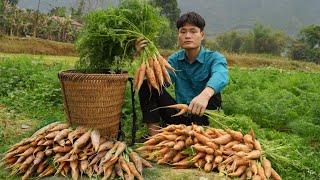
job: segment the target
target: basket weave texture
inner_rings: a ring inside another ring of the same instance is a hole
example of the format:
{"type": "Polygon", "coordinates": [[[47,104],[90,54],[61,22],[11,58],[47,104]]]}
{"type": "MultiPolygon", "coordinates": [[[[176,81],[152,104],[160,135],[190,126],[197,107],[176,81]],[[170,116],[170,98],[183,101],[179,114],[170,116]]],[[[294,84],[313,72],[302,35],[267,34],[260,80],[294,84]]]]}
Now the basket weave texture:
{"type": "Polygon", "coordinates": [[[100,131],[101,135],[110,138],[117,138],[119,127],[122,106],[124,102],[124,96],[126,83],[128,78],[128,74],[87,74],[75,72],[73,69],[68,71],[63,71],[58,74],[60,80],[64,101],[64,107],[69,123],[72,125],[98,129],[100,131]]]}

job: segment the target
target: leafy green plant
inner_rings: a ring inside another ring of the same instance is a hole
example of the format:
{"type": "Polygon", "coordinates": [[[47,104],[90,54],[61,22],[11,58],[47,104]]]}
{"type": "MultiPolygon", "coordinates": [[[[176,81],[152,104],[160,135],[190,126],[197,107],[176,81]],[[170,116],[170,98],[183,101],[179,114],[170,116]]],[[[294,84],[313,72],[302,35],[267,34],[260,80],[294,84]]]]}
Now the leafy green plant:
{"type": "Polygon", "coordinates": [[[82,30],[76,43],[77,50],[79,51],[80,57],[79,61],[76,64],[76,69],[81,72],[105,72],[110,70],[118,72],[125,69],[132,58],[134,51],[134,45],[135,41],[138,37],[142,37],[148,40],[151,46],[155,48],[155,42],[159,33],[159,29],[168,24],[167,20],[159,15],[159,11],[155,8],[143,1],[135,0],[126,0],[121,2],[118,8],[111,7],[106,10],[102,10],[89,13],[85,19],[85,25],[82,30]]]}

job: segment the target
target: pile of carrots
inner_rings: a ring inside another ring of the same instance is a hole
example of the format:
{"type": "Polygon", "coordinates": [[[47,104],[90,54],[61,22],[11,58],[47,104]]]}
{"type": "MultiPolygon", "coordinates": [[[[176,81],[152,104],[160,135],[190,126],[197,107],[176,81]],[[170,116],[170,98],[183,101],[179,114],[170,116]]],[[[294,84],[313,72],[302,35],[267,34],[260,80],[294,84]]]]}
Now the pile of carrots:
{"type": "Polygon", "coordinates": [[[196,167],[204,170],[205,172],[218,171],[225,174],[230,177],[238,177],[241,179],[251,179],[255,180],[262,179],[273,179],[277,180],[281,179],[277,172],[272,168],[271,163],[265,156],[259,142],[255,137],[253,131],[244,135],[240,132],[229,129],[224,130],[215,128],[209,128],[205,129],[201,126],[194,125],[188,126],[180,124],[182,125],[170,125],[159,130],[159,133],[149,138],[144,144],[144,145],[136,149],[142,156],[148,160],[154,160],[159,164],[167,164],[172,166],[175,168],[189,168],[196,167]]]}
{"type": "Polygon", "coordinates": [[[11,175],[19,174],[23,174],[22,179],[27,179],[33,176],[43,177],[47,176],[60,174],[66,177],[70,172],[73,179],[77,179],[84,174],[88,175],[89,177],[101,175],[103,179],[114,178],[118,176],[124,179],[143,179],[142,172],[144,167],[153,167],[150,163],[126,146],[125,142],[117,141],[112,141],[100,136],[100,133],[96,130],[79,127],[74,130],[67,124],[59,123],[55,122],[40,129],[31,136],[12,146],[5,154],[1,161],[1,164],[12,171],[11,175]]]}
{"type": "Polygon", "coordinates": [[[141,56],[146,56],[146,58],[141,57],[141,63],[137,69],[136,69],[134,77],[134,87],[135,91],[139,91],[140,88],[146,76],[146,78],[148,83],[149,89],[154,88],[160,93],[166,82],[167,83],[172,84],[172,82],[167,70],[167,69],[175,73],[175,69],[169,64],[165,58],[158,53],[150,54],[146,53],[145,54],[141,56]]]}

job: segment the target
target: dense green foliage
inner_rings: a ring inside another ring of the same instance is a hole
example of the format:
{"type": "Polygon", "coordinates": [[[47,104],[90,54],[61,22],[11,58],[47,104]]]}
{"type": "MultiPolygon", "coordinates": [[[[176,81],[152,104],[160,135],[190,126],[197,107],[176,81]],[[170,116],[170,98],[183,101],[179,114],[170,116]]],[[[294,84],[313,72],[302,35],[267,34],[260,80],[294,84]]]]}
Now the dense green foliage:
{"type": "MultiPolygon", "coordinates": [[[[318,109],[320,100],[317,90],[320,86],[319,73],[311,73],[263,68],[264,69],[248,70],[235,68],[230,70],[231,76],[230,84],[223,93],[223,108],[226,114],[231,115],[226,118],[217,118],[220,122],[236,130],[242,129],[243,133],[253,128],[257,137],[261,140],[267,155],[271,160],[284,179],[318,179],[320,174],[319,121],[320,113],[318,109]],[[279,159],[279,155],[286,158],[279,159]]],[[[71,68],[68,64],[55,62],[47,63],[41,58],[22,57],[16,58],[2,58],[0,64],[0,83],[4,85],[0,87],[0,104],[6,107],[8,111],[18,115],[23,115],[37,122],[37,128],[56,120],[65,121],[59,82],[57,75],[59,71],[71,68]]],[[[125,97],[125,104],[122,111],[122,129],[125,136],[125,140],[129,141],[131,134],[131,96],[128,82],[125,97]]],[[[141,124],[141,117],[138,100],[136,104],[138,116],[138,137],[144,136],[146,128],[141,124]]],[[[12,137],[15,141],[4,140],[0,135],[0,142],[4,142],[0,149],[1,153],[12,143],[19,141],[22,137],[12,137]]],[[[215,121],[211,121],[212,126],[220,126],[215,121]]],[[[23,136],[28,136],[31,132],[23,136]]]]}
{"type": "Polygon", "coordinates": [[[132,58],[135,40],[139,37],[145,37],[151,42],[155,42],[159,33],[159,29],[166,25],[167,23],[166,19],[160,16],[159,12],[152,6],[137,0],[128,0],[126,1],[122,1],[118,8],[113,8],[111,7],[105,10],[96,11],[88,14],[85,20],[85,25],[82,30],[76,43],[77,49],[80,55],[80,59],[77,65],[77,70],[88,72],[99,72],[108,69],[115,65],[116,70],[123,69],[123,60],[132,58]]]}

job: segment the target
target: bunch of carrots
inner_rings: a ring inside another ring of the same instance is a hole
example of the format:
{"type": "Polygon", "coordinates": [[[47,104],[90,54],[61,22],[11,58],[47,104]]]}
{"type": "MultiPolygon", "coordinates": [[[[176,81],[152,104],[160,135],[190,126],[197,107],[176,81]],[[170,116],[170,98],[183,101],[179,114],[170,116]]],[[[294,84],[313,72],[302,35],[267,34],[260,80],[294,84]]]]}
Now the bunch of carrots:
{"type": "Polygon", "coordinates": [[[139,91],[140,88],[146,76],[146,79],[148,83],[148,84],[150,91],[152,87],[156,89],[159,93],[161,92],[166,83],[171,84],[172,84],[172,82],[167,70],[171,71],[175,74],[175,70],[160,53],[156,50],[151,50],[151,47],[146,46],[141,54],[140,59],[140,63],[138,68],[136,69],[134,77],[134,87],[135,91],[139,91]]]}
{"type": "Polygon", "coordinates": [[[150,163],[126,146],[125,142],[108,140],[100,135],[99,131],[79,127],[74,130],[71,129],[68,124],[58,123],[52,123],[40,129],[31,136],[12,146],[5,154],[0,164],[6,166],[6,169],[12,169],[11,175],[19,174],[23,174],[22,179],[27,179],[33,176],[43,177],[47,176],[60,174],[66,176],[70,172],[73,179],[78,179],[80,175],[86,174],[90,177],[94,176],[101,175],[102,179],[115,178],[117,175],[123,179],[143,179],[142,172],[144,167],[153,167],[150,163]]]}
{"type": "Polygon", "coordinates": [[[205,129],[201,126],[194,125],[188,126],[180,124],[181,125],[170,125],[159,130],[159,133],[149,138],[144,144],[144,145],[136,149],[142,156],[148,160],[154,160],[159,164],[167,164],[172,166],[175,168],[189,168],[196,167],[204,170],[205,172],[218,171],[225,174],[230,177],[238,177],[241,179],[251,179],[258,180],[273,179],[277,180],[281,179],[277,172],[272,168],[271,163],[265,156],[259,142],[255,137],[253,131],[244,135],[240,132],[229,129],[223,130],[222,129],[210,128],[205,129]]]}

